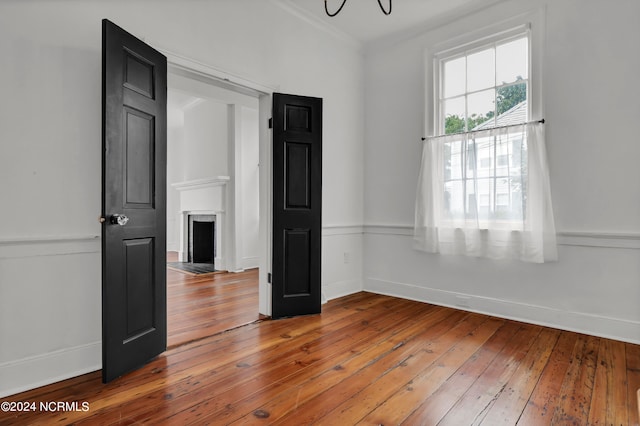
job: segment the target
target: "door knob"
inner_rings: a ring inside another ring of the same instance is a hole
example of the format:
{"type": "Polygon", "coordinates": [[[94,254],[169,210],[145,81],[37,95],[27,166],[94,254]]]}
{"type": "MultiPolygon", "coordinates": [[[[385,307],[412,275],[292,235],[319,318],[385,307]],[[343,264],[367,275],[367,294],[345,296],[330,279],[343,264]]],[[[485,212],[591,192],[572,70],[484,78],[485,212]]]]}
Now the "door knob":
{"type": "Polygon", "coordinates": [[[129,220],[129,219],[126,215],[120,214],[113,214],[110,218],[110,223],[115,225],[116,224],[122,226],[126,225],[129,220]]]}

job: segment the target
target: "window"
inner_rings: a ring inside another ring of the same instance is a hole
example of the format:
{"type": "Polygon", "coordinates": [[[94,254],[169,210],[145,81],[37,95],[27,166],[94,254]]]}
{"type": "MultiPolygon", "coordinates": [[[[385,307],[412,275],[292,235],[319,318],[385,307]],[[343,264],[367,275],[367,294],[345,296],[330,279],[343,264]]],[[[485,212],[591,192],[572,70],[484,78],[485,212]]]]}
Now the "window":
{"type": "MultiPolygon", "coordinates": [[[[535,85],[540,67],[532,63],[533,40],[530,25],[523,25],[515,30],[497,31],[495,36],[485,34],[475,41],[441,51],[433,56],[433,80],[427,85],[434,88],[433,97],[427,100],[433,105],[433,128],[436,135],[425,140],[416,201],[414,236],[417,248],[428,252],[498,258],[515,258],[531,262],[554,261],[557,257],[543,125],[530,123],[531,113],[540,114],[540,90],[535,85]]],[[[539,35],[535,46],[543,46],[539,35]]]]}
{"type": "MultiPolygon", "coordinates": [[[[439,127],[441,134],[448,135],[478,131],[527,122],[529,107],[529,37],[527,31],[478,46],[458,49],[436,60],[440,79],[437,106],[440,118],[439,127]]],[[[478,138],[452,140],[446,146],[444,190],[449,203],[444,213],[446,218],[453,219],[476,217],[484,222],[494,220],[523,222],[525,196],[522,192],[522,173],[527,171],[521,168],[526,149],[515,148],[517,141],[522,141],[522,137],[516,133],[506,137],[491,136],[478,138]],[[521,201],[515,204],[504,200],[510,198],[521,201]],[[491,202],[477,204],[474,200],[491,200],[491,202]],[[502,196],[496,193],[502,190],[502,196]]]]}
{"type": "Polygon", "coordinates": [[[440,119],[439,126],[439,134],[450,134],[468,131],[485,129],[498,126],[522,123],[528,121],[529,57],[529,38],[527,34],[522,34],[513,38],[499,41],[471,50],[465,50],[439,60],[440,78],[438,107],[440,119]]]}

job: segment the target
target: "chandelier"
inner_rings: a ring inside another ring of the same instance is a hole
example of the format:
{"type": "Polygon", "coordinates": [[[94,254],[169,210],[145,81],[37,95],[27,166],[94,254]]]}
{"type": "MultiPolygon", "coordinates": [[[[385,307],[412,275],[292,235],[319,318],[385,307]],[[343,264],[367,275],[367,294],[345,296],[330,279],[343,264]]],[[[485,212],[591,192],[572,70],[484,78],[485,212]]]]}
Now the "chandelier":
{"type": "MultiPolygon", "coordinates": [[[[342,3],[338,9],[334,13],[330,13],[328,9],[327,2],[327,0],[324,0],[325,11],[326,13],[329,17],[333,17],[337,15],[342,9],[346,3],[347,0],[342,0],[342,3]]],[[[377,0],[380,8],[384,15],[390,15],[390,14],[392,10],[392,0],[389,0],[389,5],[388,10],[385,10],[385,9],[381,1],[382,0],[377,0]]]]}

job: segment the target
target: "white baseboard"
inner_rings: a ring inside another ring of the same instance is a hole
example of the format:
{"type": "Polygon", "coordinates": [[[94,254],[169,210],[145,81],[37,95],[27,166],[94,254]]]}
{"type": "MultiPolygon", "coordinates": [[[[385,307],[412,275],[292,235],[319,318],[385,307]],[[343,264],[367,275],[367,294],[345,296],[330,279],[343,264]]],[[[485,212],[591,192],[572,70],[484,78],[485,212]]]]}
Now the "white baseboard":
{"type": "Polygon", "coordinates": [[[249,269],[258,268],[259,264],[260,258],[256,256],[257,257],[244,257],[242,260],[242,267],[244,270],[249,269]]]}
{"type": "Polygon", "coordinates": [[[22,392],[101,369],[102,346],[100,341],[88,344],[69,348],[19,360],[7,362],[0,364],[0,398],[2,398],[22,392]]]}
{"type": "Polygon", "coordinates": [[[362,281],[360,280],[345,280],[326,284],[322,286],[322,290],[323,296],[327,301],[359,292],[363,290],[362,281]]]}
{"type": "Polygon", "coordinates": [[[547,307],[452,292],[371,278],[366,278],[364,282],[364,291],[408,299],[473,312],[560,329],[637,344],[640,344],[640,322],[626,320],[576,312],[565,311],[547,307]]]}

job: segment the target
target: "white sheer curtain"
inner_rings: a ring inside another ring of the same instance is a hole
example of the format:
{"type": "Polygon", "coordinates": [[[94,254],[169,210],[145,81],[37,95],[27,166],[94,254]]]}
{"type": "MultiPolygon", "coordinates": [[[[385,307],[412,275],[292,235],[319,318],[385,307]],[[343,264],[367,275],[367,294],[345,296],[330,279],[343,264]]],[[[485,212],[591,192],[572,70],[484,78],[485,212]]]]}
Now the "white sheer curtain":
{"type": "Polygon", "coordinates": [[[455,254],[498,259],[519,259],[523,261],[540,263],[557,260],[556,235],[552,209],[543,124],[534,123],[431,138],[425,141],[416,199],[414,236],[416,248],[432,253],[455,254]]]}

